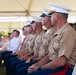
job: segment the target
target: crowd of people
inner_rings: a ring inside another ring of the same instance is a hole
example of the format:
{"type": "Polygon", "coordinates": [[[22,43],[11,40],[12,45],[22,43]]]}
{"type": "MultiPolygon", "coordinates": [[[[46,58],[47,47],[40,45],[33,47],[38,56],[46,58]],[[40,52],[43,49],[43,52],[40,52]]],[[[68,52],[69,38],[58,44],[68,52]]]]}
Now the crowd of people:
{"type": "Polygon", "coordinates": [[[13,53],[17,51],[18,51],[18,49],[21,43],[21,41],[20,36],[19,38],[20,32],[17,30],[13,30],[13,32],[12,33],[8,33],[8,35],[2,38],[1,39],[0,44],[1,42],[0,51],[0,59],[1,57],[0,62],[1,63],[3,55],[7,53],[8,52],[13,52],[13,53]]]}
{"type": "Polygon", "coordinates": [[[20,34],[18,30],[14,30],[11,34],[11,36],[8,43],[0,52],[1,55],[0,56],[1,60],[4,60],[6,69],[6,75],[72,75],[73,70],[76,62],[76,34],[75,29],[71,27],[71,25],[67,22],[68,16],[70,9],[64,6],[54,4],[50,3],[51,7],[51,11],[47,11],[49,12],[43,10],[43,13],[39,17],[33,16],[30,18],[34,19],[30,22],[25,24],[27,25],[22,28],[23,34],[25,37],[22,43],[21,42],[20,37],[19,39],[19,34],[20,34]],[[47,30],[48,31],[44,31],[42,27],[43,26],[45,26],[47,30]]]}

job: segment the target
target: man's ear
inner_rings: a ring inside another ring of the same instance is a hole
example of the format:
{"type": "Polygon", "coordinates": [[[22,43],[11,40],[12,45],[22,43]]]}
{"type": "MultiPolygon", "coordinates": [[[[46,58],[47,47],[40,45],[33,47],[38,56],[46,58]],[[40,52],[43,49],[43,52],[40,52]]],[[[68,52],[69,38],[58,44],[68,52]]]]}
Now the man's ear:
{"type": "Polygon", "coordinates": [[[38,27],[38,24],[36,22],[36,27],[38,27]]]}
{"type": "Polygon", "coordinates": [[[56,18],[57,21],[59,19],[59,15],[57,13],[56,18]]]}

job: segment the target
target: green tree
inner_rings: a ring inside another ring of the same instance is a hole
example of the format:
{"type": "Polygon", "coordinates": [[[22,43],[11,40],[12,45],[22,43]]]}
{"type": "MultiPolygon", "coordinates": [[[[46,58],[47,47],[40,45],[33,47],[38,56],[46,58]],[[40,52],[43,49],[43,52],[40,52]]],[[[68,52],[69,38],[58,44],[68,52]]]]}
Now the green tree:
{"type": "Polygon", "coordinates": [[[5,36],[9,33],[7,32],[1,31],[0,33],[0,37],[5,36]]]}

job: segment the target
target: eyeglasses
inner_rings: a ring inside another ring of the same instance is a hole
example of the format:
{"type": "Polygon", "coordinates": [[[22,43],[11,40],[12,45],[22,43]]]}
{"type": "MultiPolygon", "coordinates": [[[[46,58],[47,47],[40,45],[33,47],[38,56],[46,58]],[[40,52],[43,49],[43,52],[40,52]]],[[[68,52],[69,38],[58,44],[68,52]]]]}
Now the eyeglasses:
{"type": "Polygon", "coordinates": [[[45,25],[50,21],[48,20],[43,24],[41,25],[45,25]]]}

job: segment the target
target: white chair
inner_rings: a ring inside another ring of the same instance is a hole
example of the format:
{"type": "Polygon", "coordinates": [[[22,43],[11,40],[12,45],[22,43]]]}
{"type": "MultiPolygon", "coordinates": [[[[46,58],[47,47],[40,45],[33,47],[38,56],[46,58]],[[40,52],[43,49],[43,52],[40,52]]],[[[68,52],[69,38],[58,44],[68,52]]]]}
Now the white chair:
{"type": "Polygon", "coordinates": [[[76,75],[76,63],[72,74],[72,75],[76,75]]]}

